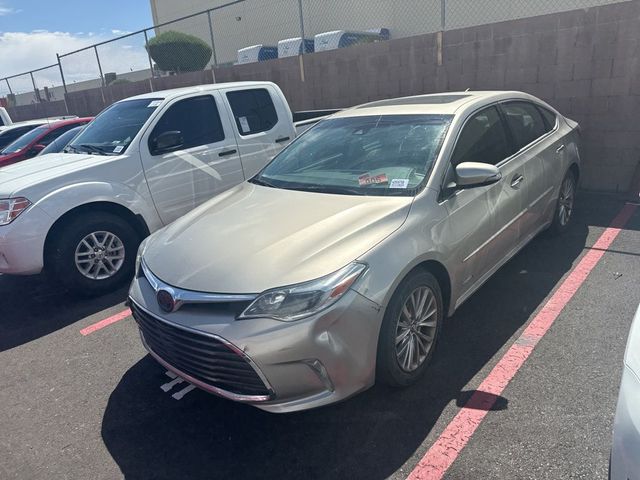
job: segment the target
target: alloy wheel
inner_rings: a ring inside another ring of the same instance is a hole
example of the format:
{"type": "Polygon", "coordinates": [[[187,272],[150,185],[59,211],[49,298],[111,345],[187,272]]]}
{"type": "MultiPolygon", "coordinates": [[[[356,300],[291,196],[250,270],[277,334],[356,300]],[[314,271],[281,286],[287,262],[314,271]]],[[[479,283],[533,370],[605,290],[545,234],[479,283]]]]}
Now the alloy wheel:
{"type": "Polygon", "coordinates": [[[413,372],[423,364],[433,346],[437,328],[438,310],[436,298],[432,290],[426,286],[419,286],[406,299],[400,312],[397,323],[396,332],[396,354],[399,366],[404,372],[413,372]]]}
{"type": "Polygon", "coordinates": [[[575,193],[575,185],[572,177],[568,176],[563,182],[561,188],[559,202],[558,219],[561,226],[566,226],[569,222],[573,209],[575,193]]]}
{"type": "Polygon", "coordinates": [[[116,235],[110,232],[104,231],[98,231],[89,234],[82,239],[76,248],[75,253],[75,264],[80,273],[86,277],[93,280],[103,280],[114,276],[120,269],[124,263],[125,255],[125,248],[121,239],[116,235]]]}

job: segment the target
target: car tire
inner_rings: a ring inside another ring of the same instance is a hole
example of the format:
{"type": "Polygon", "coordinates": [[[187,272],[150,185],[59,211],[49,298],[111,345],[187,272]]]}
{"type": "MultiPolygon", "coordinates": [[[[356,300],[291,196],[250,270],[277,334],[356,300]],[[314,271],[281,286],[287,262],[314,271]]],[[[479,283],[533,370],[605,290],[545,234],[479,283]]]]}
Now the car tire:
{"type": "Polygon", "coordinates": [[[107,212],[80,214],[62,225],[55,233],[46,257],[46,265],[55,280],[74,292],[89,296],[99,295],[114,290],[132,279],[135,265],[136,251],[141,240],[139,235],[129,223],[118,216],[107,212]]]}
{"type": "Polygon", "coordinates": [[[575,173],[570,169],[564,177],[560,187],[560,190],[552,222],[549,230],[552,235],[559,235],[563,233],[569,228],[571,220],[573,216],[575,198],[577,187],[577,179],[575,173]]]}
{"type": "Polygon", "coordinates": [[[376,378],[382,383],[392,387],[406,387],[416,382],[425,372],[433,355],[443,320],[443,303],[441,290],[437,280],[429,271],[417,270],[408,275],[396,289],[386,309],[379,337],[377,356],[376,378]],[[421,300],[421,292],[428,296],[425,300],[421,300]],[[424,307],[419,308],[421,301],[424,307]],[[417,304],[417,308],[411,307],[417,304]]]}

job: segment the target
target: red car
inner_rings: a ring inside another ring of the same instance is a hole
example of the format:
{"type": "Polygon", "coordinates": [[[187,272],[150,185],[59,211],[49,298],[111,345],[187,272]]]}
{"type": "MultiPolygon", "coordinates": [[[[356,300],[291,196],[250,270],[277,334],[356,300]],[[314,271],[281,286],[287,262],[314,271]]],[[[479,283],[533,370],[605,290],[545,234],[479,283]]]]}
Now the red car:
{"type": "Polygon", "coordinates": [[[0,167],[21,161],[35,156],[45,148],[50,143],[70,129],[89,123],[94,117],[85,117],[66,120],[61,120],[42,125],[34,129],[23,135],[7,146],[0,153],[0,167]]]}

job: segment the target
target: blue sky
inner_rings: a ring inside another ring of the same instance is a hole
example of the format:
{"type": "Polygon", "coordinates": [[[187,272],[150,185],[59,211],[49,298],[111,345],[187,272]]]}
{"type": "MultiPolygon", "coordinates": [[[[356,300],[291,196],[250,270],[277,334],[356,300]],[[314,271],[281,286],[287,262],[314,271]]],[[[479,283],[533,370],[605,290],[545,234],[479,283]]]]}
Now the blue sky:
{"type": "MultiPolygon", "coordinates": [[[[62,54],[153,25],[149,0],[0,0],[0,79],[56,63],[56,53],[62,54]]],[[[122,73],[149,68],[143,36],[139,35],[100,47],[99,50],[103,71],[122,73]]],[[[94,51],[87,51],[63,59],[66,82],[71,83],[99,77],[94,51]]],[[[35,74],[38,87],[59,85],[61,81],[56,67],[35,74]]],[[[13,91],[18,92],[32,89],[29,76],[25,75],[11,80],[13,91]]],[[[0,96],[6,94],[6,83],[0,80],[0,96]]]]}
{"type": "Polygon", "coordinates": [[[47,0],[0,0],[0,13],[4,11],[5,15],[0,15],[0,32],[15,31],[26,32],[38,30],[73,32],[80,31],[106,31],[117,30],[134,31],[153,25],[149,0],[47,0]]]}

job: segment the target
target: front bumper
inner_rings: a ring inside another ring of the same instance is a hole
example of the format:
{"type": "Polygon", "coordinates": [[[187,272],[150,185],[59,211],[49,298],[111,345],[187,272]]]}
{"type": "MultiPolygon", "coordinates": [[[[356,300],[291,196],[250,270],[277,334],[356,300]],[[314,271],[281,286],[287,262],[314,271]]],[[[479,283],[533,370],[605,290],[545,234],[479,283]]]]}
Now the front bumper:
{"type": "Polygon", "coordinates": [[[623,373],[614,425],[613,443],[611,456],[610,479],[615,480],[623,480],[640,478],[640,408],[640,379],[625,365],[623,373]]]}
{"type": "Polygon", "coordinates": [[[229,399],[250,404],[269,412],[290,412],[318,407],[343,400],[373,385],[375,378],[375,366],[378,337],[383,313],[378,305],[354,291],[347,292],[336,304],[314,316],[292,322],[284,322],[267,318],[236,320],[234,315],[217,308],[208,309],[205,305],[194,308],[184,307],[172,313],[164,313],[158,306],[155,292],[147,280],[142,276],[133,281],[130,292],[131,305],[170,325],[222,341],[247,361],[262,380],[268,393],[257,397],[245,396],[216,387],[186,373],[150,347],[143,337],[143,342],[152,355],[168,369],[202,389],[229,399]]]}
{"type": "Polygon", "coordinates": [[[44,264],[44,246],[47,233],[52,223],[51,217],[38,207],[33,205],[8,225],[0,226],[0,274],[27,275],[40,273],[44,264]]]}

